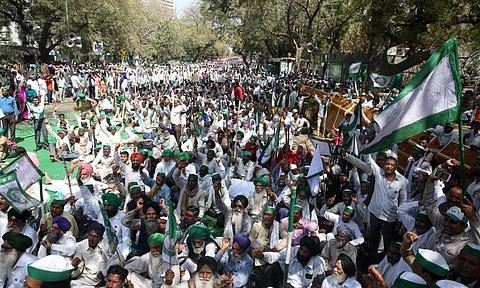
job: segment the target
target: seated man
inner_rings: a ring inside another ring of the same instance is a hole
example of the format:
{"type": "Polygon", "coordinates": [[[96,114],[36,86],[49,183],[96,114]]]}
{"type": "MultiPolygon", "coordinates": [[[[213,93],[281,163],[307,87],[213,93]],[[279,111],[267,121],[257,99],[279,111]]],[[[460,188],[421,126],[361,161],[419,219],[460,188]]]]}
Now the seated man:
{"type": "Polygon", "coordinates": [[[229,248],[230,239],[227,238],[223,240],[222,246],[215,256],[215,260],[220,264],[219,271],[223,272],[222,274],[232,275],[233,279],[233,287],[245,287],[249,281],[250,276],[253,268],[253,260],[247,252],[250,247],[250,240],[247,235],[240,234],[236,234],[233,240],[232,248],[229,248]]]}
{"type": "Polygon", "coordinates": [[[38,257],[42,258],[48,255],[59,255],[64,257],[70,262],[76,251],[76,241],[74,237],[65,233],[71,228],[71,223],[65,218],[61,216],[57,216],[52,220],[52,225],[49,230],[40,243],[41,245],[38,252],[38,257]]]}
{"type": "Polygon", "coordinates": [[[251,241],[251,245],[252,249],[265,252],[277,252],[283,250],[287,245],[287,241],[288,235],[284,227],[279,222],[275,220],[275,211],[273,207],[267,206],[264,211],[263,216],[263,221],[255,223],[253,226],[249,237],[251,241]]]}
{"type": "Polygon", "coordinates": [[[333,271],[336,264],[337,259],[340,254],[346,255],[352,259],[355,264],[357,257],[357,248],[350,243],[350,240],[353,234],[349,227],[342,223],[338,225],[337,229],[337,233],[334,239],[329,240],[326,244],[322,251],[321,256],[326,262],[326,274],[330,275],[333,271]]]}
{"type": "MultiPolygon", "coordinates": [[[[164,275],[171,265],[166,261],[163,260],[162,252],[164,244],[165,236],[159,233],[156,233],[149,236],[148,241],[150,252],[143,255],[124,267],[130,272],[129,278],[133,285],[136,287],[144,288],[159,287],[164,283],[164,275]],[[147,278],[141,275],[149,276],[147,278]]],[[[173,280],[174,285],[180,283],[180,273],[176,272],[177,278],[176,276],[173,280]]],[[[176,267],[170,268],[176,271],[179,271],[178,264],[176,267]]]]}
{"type": "MultiPolygon", "coordinates": [[[[325,271],[325,264],[322,258],[318,255],[320,252],[320,246],[317,237],[313,237],[305,236],[300,242],[300,247],[292,247],[291,254],[291,261],[289,265],[287,280],[289,285],[296,288],[306,287],[310,287],[316,277],[322,277],[325,271]]],[[[264,275],[262,276],[261,287],[281,287],[281,284],[284,278],[283,275],[287,250],[285,250],[278,252],[263,252],[259,250],[255,250],[252,252],[252,256],[266,263],[273,264],[270,269],[265,271],[264,275]]]]}
{"type": "MultiPolygon", "coordinates": [[[[356,247],[364,242],[364,238],[357,223],[354,222],[353,219],[355,211],[352,207],[348,206],[345,207],[343,212],[341,216],[327,211],[322,215],[322,213],[324,210],[325,206],[320,210],[320,215],[323,216],[328,220],[334,223],[333,235],[336,231],[336,227],[341,223],[345,223],[353,232],[352,238],[354,238],[349,242],[356,247]]],[[[329,239],[328,236],[327,234],[327,239],[329,239]]]]}
{"type": "Polygon", "coordinates": [[[32,263],[38,260],[38,258],[30,253],[26,252],[28,248],[30,248],[33,242],[29,237],[19,233],[13,232],[7,232],[2,236],[3,242],[0,254],[0,287],[22,287],[27,275],[27,266],[32,263]]]}
{"type": "MultiPolygon", "coordinates": [[[[297,247],[300,243],[300,240],[305,236],[309,236],[310,232],[315,232],[318,228],[318,223],[315,221],[311,221],[307,219],[302,216],[302,212],[303,208],[299,205],[295,205],[294,210],[293,221],[294,219],[293,227],[294,231],[292,233],[292,245],[297,247]]],[[[284,227],[287,231],[289,227],[289,218],[287,217],[281,220],[281,223],[284,227]]]]}
{"type": "Polygon", "coordinates": [[[272,191],[270,194],[266,188],[268,185],[268,180],[264,178],[257,178],[253,181],[255,185],[255,191],[251,193],[248,198],[249,206],[244,209],[252,219],[253,222],[261,221],[264,210],[266,206],[273,206],[277,199],[276,195],[272,191]]]}
{"type": "Polygon", "coordinates": [[[15,209],[11,208],[7,213],[7,217],[8,221],[7,227],[8,231],[19,233],[27,236],[32,239],[32,244],[26,250],[27,253],[32,253],[36,249],[38,242],[38,238],[35,232],[31,226],[25,222],[30,218],[30,212],[27,210],[20,214],[15,209]]]}
{"type": "Polygon", "coordinates": [[[148,237],[153,234],[161,232],[162,228],[165,233],[165,226],[162,227],[161,224],[164,224],[160,220],[160,208],[158,204],[154,202],[148,202],[144,204],[142,199],[139,199],[137,203],[137,209],[130,211],[125,215],[121,221],[123,225],[131,230],[138,231],[140,232],[138,237],[137,248],[134,256],[141,256],[147,253],[149,249],[148,246],[148,237]],[[139,219],[135,218],[136,213],[137,215],[138,210],[142,210],[147,217],[143,219],[139,219]]]}
{"type": "Polygon", "coordinates": [[[210,233],[205,225],[200,223],[192,226],[188,229],[188,237],[186,241],[186,244],[182,251],[179,255],[179,258],[186,258],[186,261],[181,265],[186,268],[188,271],[192,273],[197,270],[197,263],[201,257],[206,256],[214,257],[219,247],[214,240],[210,237],[210,233]]]}
{"type": "Polygon", "coordinates": [[[65,200],[60,198],[56,198],[51,202],[50,207],[50,212],[46,213],[45,217],[46,223],[41,223],[37,234],[39,238],[43,238],[48,232],[47,228],[52,226],[52,221],[55,217],[60,216],[68,220],[71,225],[70,229],[65,233],[72,236],[76,239],[79,235],[78,227],[74,217],[69,213],[64,210],[65,200]]]}
{"type": "Polygon", "coordinates": [[[96,286],[102,283],[104,277],[102,273],[107,267],[107,265],[111,256],[107,241],[103,237],[105,230],[104,226],[96,222],[91,224],[90,223],[88,238],[78,243],[74,258],[71,263],[75,268],[75,272],[71,276],[76,280],[72,280],[72,284],[87,286],[96,286]],[[79,265],[83,263],[82,267],[79,265]]]}
{"type": "Polygon", "coordinates": [[[328,276],[323,282],[321,287],[324,288],[339,287],[360,288],[362,287],[360,283],[355,280],[354,276],[356,276],[356,268],[354,263],[351,258],[344,254],[340,254],[337,259],[332,275],[328,276]]]}
{"type": "Polygon", "coordinates": [[[120,287],[124,287],[128,284],[126,282],[127,280],[128,272],[129,271],[124,268],[123,268],[119,265],[114,265],[109,267],[107,271],[107,276],[105,280],[106,282],[106,286],[107,288],[120,287]]]}
{"type": "Polygon", "coordinates": [[[248,207],[248,200],[244,195],[239,195],[234,198],[232,205],[233,207],[226,206],[223,200],[219,198],[216,198],[217,205],[225,216],[226,218],[226,222],[224,232],[224,238],[230,238],[234,235],[238,233],[249,236],[253,224],[252,220],[249,215],[245,212],[245,208],[248,207]]]}
{"type": "Polygon", "coordinates": [[[212,257],[204,256],[198,260],[198,266],[190,280],[183,282],[178,285],[172,285],[175,276],[175,272],[170,269],[166,272],[165,277],[165,283],[162,287],[189,288],[190,287],[213,287],[218,288],[231,287],[232,283],[232,276],[222,275],[218,278],[215,277],[217,269],[217,263],[212,257]]]}
{"type": "Polygon", "coordinates": [[[395,242],[391,242],[388,248],[387,253],[383,260],[378,265],[377,269],[382,275],[388,286],[391,287],[394,283],[394,282],[401,273],[405,271],[412,272],[409,266],[401,257],[400,251],[400,247],[401,243],[395,242]]]}

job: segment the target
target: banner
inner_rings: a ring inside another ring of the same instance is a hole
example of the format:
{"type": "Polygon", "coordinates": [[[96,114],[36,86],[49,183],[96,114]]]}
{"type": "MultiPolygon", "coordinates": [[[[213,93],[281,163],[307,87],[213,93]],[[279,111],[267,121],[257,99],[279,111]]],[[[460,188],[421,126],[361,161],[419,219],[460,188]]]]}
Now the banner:
{"type": "Polygon", "coordinates": [[[25,154],[15,160],[0,171],[3,174],[5,174],[12,171],[16,171],[16,174],[21,176],[19,180],[20,186],[23,190],[27,190],[31,186],[43,177],[43,173],[35,166],[27,154],[25,154]]]}
{"type": "Polygon", "coordinates": [[[21,186],[18,180],[16,171],[13,170],[0,176],[0,194],[8,203],[8,204],[18,212],[21,213],[30,208],[40,206],[42,203],[38,200],[34,198],[27,194],[21,186]]]}

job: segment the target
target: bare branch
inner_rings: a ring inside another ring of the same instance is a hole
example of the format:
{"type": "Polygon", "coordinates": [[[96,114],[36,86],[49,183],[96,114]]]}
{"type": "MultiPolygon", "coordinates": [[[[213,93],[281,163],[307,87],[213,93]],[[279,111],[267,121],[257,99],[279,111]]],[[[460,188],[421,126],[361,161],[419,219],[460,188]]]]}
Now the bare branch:
{"type": "Polygon", "coordinates": [[[460,14],[462,15],[457,15],[451,19],[444,24],[445,27],[449,28],[455,25],[460,24],[479,24],[480,22],[480,16],[475,14],[460,14]]]}

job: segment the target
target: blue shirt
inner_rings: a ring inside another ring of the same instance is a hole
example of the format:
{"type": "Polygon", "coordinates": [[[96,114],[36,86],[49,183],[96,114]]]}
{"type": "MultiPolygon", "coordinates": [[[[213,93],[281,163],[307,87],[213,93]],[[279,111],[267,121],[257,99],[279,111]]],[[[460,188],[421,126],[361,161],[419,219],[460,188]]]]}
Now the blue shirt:
{"type": "MultiPolygon", "coordinates": [[[[164,204],[168,207],[171,201],[170,188],[164,183],[157,194],[151,200],[154,202],[159,203],[159,202],[161,198],[165,199],[166,204],[164,204]]],[[[151,188],[156,184],[156,181],[148,176],[145,172],[141,172],[140,178],[143,183],[151,188]]]]}
{"type": "Polygon", "coordinates": [[[220,267],[224,274],[230,273],[233,278],[232,288],[237,288],[246,287],[253,269],[253,260],[248,253],[244,252],[238,261],[232,259],[232,249],[230,248],[223,253],[219,250],[216,254],[214,259],[219,263],[220,267]]]}
{"type": "Polygon", "coordinates": [[[8,97],[0,97],[0,108],[3,112],[6,115],[14,113],[15,117],[18,117],[18,111],[15,99],[11,96],[6,96],[8,97]]]}

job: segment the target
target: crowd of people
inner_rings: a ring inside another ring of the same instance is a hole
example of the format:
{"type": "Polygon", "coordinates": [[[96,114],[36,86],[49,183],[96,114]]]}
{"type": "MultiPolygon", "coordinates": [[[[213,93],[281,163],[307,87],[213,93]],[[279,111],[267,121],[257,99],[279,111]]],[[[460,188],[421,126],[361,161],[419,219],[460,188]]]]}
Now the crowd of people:
{"type": "MultiPolygon", "coordinates": [[[[378,93],[364,89],[357,91],[351,83],[340,84],[311,74],[292,74],[284,77],[244,67],[240,62],[131,66],[44,65],[40,69],[23,72],[15,68],[0,73],[3,95],[0,99],[2,159],[27,152],[16,144],[15,125],[22,120],[31,121],[35,134],[36,151],[48,149],[51,163],[68,161],[67,176],[59,181],[69,185],[72,192],[59,191],[46,202],[48,212],[39,219],[39,225],[32,225],[32,210],[20,212],[0,196],[0,287],[222,287],[480,287],[480,224],[477,211],[480,207],[480,160],[469,168],[473,177],[465,195],[460,187],[460,162],[453,158],[439,164],[429,147],[433,137],[438,137],[441,147],[459,138],[454,123],[441,123],[427,132],[413,148],[405,171],[398,170],[398,144],[386,150],[356,157],[342,148],[342,130],[353,118],[348,112],[337,127],[326,127],[326,114],[334,94],[373,110],[382,110],[398,94],[398,90],[378,93]],[[322,157],[323,173],[309,175],[314,155],[307,137],[315,134],[331,139],[333,157],[322,157]],[[322,95],[307,95],[299,88],[302,84],[322,91],[322,95]],[[70,105],[71,112],[56,115],[57,105],[70,105]],[[44,106],[54,104],[54,117],[48,117],[44,106]],[[312,180],[320,185],[311,186],[312,180]]],[[[480,114],[473,113],[470,130],[462,136],[473,151],[480,148],[480,114]]],[[[371,119],[365,119],[360,141],[364,146],[375,139],[376,131],[371,119]]]]}

